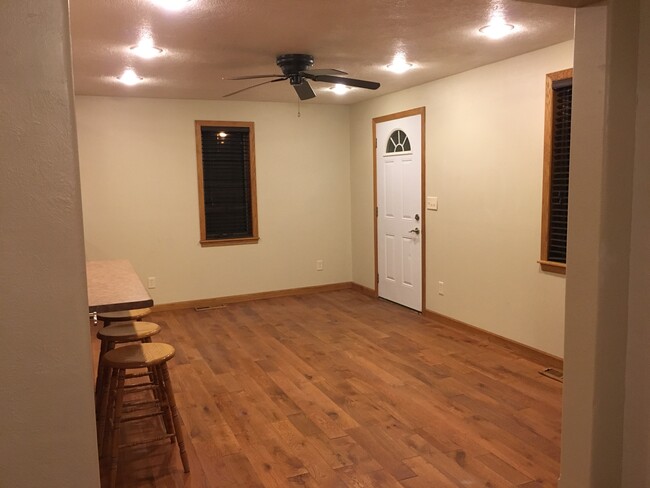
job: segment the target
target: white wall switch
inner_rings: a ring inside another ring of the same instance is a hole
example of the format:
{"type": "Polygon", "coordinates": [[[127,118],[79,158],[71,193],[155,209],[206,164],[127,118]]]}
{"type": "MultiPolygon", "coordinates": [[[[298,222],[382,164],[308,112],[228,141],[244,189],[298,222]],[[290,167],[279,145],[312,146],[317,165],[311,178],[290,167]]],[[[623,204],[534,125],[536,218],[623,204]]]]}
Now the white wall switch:
{"type": "Polygon", "coordinates": [[[147,285],[149,289],[153,289],[156,288],[156,278],[154,277],[148,277],[148,285],[147,285]]]}
{"type": "Polygon", "coordinates": [[[317,260],[316,263],[316,270],[318,271],[322,271],[323,269],[323,260],[317,260]]]}
{"type": "Polygon", "coordinates": [[[426,206],[427,210],[432,210],[437,211],[438,209],[438,197],[427,197],[426,200],[426,206]]]}
{"type": "Polygon", "coordinates": [[[440,281],[438,283],[438,294],[442,296],[444,295],[444,282],[440,281]]]}

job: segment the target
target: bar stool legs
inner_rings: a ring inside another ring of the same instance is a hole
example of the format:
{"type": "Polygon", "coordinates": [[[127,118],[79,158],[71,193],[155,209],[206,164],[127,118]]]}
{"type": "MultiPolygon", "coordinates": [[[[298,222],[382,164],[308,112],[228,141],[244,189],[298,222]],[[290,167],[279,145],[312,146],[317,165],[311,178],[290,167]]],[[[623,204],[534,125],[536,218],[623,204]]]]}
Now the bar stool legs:
{"type": "Polygon", "coordinates": [[[184,471],[189,473],[189,466],[180,417],[176,404],[168,368],[167,361],[172,358],[175,352],[173,347],[167,344],[146,342],[125,346],[107,351],[104,356],[105,366],[110,371],[110,380],[105,382],[104,392],[101,396],[101,404],[99,410],[99,426],[98,437],[101,457],[105,443],[110,458],[109,487],[115,488],[120,448],[124,448],[167,439],[177,443],[184,471]],[[147,440],[130,442],[120,445],[121,425],[125,422],[141,420],[162,415],[163,434],[147,440]],[[125,402],[125,393],[153,389],[154,400],[148,401],[125,402]],[[125,385],[125,380],[130,378],[147,378],[148,382],[125,385]],[[147,368],[147,373],[129,373],[128,369],[147,368]]]}
{"type": "Polygon", "coordinates": [[[171,413],[173,428],[176,435],[176,441],[178,445],[181,459],[184,468],[184,472],[189,472],[189,464],[185,447],[180,418],[176,405],[173,390],[171,386],[171,382],[168,371],[167,364],[164,363],[158,367],[162,375],[163,389],[169,409],[171,413]]]}
{"type": "Polygon", "coordinates": [[[111,460],[111,467],[109,479],[109,488],[115,488],[117,472],[120,437],[120,430],[122,413],[124,390],[125,371],[121,369],[116,373],[117,379],[115,405],[112,426],[112,432],[110,436],[111,460]]]}

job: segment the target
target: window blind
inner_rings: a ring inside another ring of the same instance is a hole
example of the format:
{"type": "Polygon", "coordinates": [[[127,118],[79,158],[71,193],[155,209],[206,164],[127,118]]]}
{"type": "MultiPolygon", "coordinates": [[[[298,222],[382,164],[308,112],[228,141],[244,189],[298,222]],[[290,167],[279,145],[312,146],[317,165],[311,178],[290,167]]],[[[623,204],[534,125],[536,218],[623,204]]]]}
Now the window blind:
{"type": "Polygon", "coordinates": [[[206,234],[207,239],[239,238],[253,236],[251,196],[250,165],[250,135],[248,127],[213,127],[201,126],[201,135],[203,170],[203,184],[206,234]]]}
{"type": "Polygon", "coordinates": [[[554,106],[553,115],[552,154],[551,172],[548,255],[548,261],[566,263],[567,228],[568,220],[569,174],[571,125],[572,87],[572,79],[567,79],[554,82],[553,87],[554,106]]]}

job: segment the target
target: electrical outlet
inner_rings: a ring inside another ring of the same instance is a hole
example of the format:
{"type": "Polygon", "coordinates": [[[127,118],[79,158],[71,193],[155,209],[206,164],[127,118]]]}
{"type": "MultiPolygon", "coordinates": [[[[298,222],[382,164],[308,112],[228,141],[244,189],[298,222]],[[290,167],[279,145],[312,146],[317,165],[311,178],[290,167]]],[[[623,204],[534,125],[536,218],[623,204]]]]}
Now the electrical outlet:
{"type": "Polygon", "coordinates": [[[443,281],[439,281],[438,284],[438,294],[442,296],[444,295],[444,283],[443,281]]]}
{"type": "Polygon", "coordinates": [[[318,271],[322,271],[323,269],[323,260],[320,259],[316,261],[316,270],[318,271]]]}
{"type": "Polygon", "coordinates": [[[149,289],[153,289],[156,288],[156,278],[154,277],[148,277],[148,287],[149,289]]]}

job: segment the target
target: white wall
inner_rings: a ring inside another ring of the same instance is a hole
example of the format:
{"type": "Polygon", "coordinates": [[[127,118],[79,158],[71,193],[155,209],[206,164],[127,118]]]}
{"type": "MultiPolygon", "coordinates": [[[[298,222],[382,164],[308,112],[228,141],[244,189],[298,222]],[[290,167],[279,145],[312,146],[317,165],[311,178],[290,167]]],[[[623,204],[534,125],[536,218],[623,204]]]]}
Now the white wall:
{"type": "Polygon", "coordinates": [[[26,0],[3,3],[0,23],[0,391],[0,486],[4,488],[100,487],[96,445],[92,370],[86,287],[81,202],[74,122],[67,0],[49,1],[26,0]]]}
{"type": "Polygon", "coordinates": [[[371,118],[422,106],[426,107],[426,195],[439,197],[439,211],[426,211],[427,227],[427,285],[426,308],[558,356],[563,354],[565,277],[541,272],[539,268],[540,244],[545,77],[546,73],[573,67],[573,43],[567,42],[353,106],[351,114],[352,247],[353,281],[374,289],[372,157],[371,118]],[[437,295],[437,281],[445,282],[445,296],[437,295]]]}
{"type": "Polygon", "coordinates": [[[150,291],[158,304],[351,281],[349,155],[349,111],[348,107],[302,104],[300,118],[296,104],[88,97],[77,97],[78,130],[87,255],[89,259],[127,258],[144,281],[149,276],[157,277],[157,288],[150,291]],[[256,244],[201,248],[200,239],[194,120],[255,121],[258,218],[260,241],[256,244]],[[324,271],[316,271],[316,259],[324,260],[324,271]]]}

